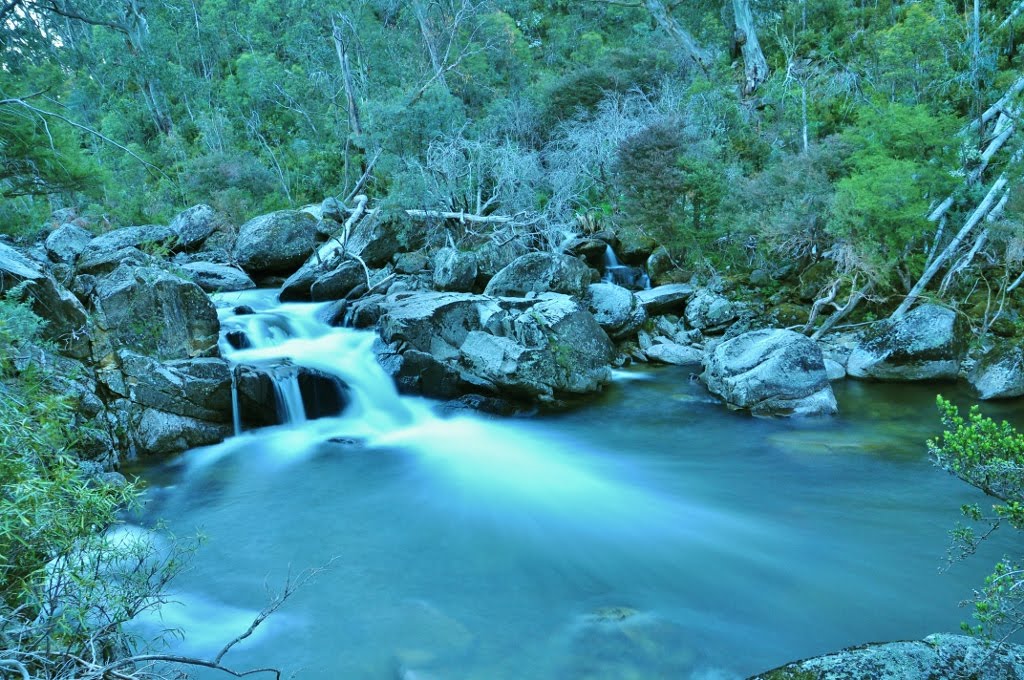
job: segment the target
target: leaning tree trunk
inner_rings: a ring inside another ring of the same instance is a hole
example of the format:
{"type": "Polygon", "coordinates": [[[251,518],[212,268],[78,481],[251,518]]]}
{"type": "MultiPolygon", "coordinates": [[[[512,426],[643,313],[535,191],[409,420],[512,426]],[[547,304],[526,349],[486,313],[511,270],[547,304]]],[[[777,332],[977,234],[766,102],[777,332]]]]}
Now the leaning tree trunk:
{"type": "Polygon", "coordinates": [[[754,93],[757,89],[768,77],[769,71],[768,66],[757,37],[755,24],[752,12],[750,8],[749,0],[733,0],[733,4],[735,20],[735,41],[742,53],[744,64],[744,83],[741,91],[745,97],[754,93]]]}
{"type": "MultiPolygon", "coordinates": [[[[991,187],[985,197],[967,219],[964,225],[949,244],[931,263],[910,291],[902,303],[890,316],[894,319],[899,319],[906,313],[939,270],[956,252],[973,230],[993,209],[1009,181],[1009,177],[1004,171],[991,187]]],[[[1014,165],[1020,162],[1024,149],[1017,151],[1010,160],[1010,165],[1014,165]]]]}
{"type": "Polygon", "coordinates": [[[688,31],[671,15],[669,10],[661,0],[644,0],[644,4],[648,11],[660,26],[673,38],[677,41],[688,58],[698,65],[702,70],[707,70],[713,60],[709,51],[700,45],[688,31]]]}

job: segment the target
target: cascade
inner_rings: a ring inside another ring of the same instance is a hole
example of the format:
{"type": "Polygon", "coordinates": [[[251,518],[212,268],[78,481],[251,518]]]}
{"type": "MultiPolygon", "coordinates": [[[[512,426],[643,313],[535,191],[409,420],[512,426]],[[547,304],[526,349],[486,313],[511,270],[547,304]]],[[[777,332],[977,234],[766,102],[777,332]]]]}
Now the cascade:
{"type": "Polygon", "coordinates": [[[619,262],[612,247],[607,245],[604,256],[604,264],[605,272],[602,278],[604,282],[612,283],[635,290],[650,289],[650,280],[644,268],[623,265],[619,262]]]}

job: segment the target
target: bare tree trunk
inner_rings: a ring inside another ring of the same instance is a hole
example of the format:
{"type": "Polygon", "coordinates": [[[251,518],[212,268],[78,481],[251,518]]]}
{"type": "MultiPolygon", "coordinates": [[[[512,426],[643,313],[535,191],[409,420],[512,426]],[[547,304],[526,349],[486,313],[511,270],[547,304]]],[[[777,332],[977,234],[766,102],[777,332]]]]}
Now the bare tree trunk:
{"type": "MultiPolygon", "coordinates": [[[[990,212],[1010,180],[1004,171],[992,186],[982,201],[970,215],[961,229],[946,248],[937,256],[915,284],[902,303],[890,316],[894,319],[899,319],[908,311],[921,293],[939,270],[954,254],[971,232],[990,212]]],[[[1020,161],[1024,149],[1017,152],[1010,161],[1010,165],[1014,165],[1020,161]]]]}
{"type": "Polygon", "coordinates": [[[436,41],[433,30],[430,24],[428,15],[426,10],[423,6],[422,0],[413,0],[412,5],[413,10],[420,27],[421,33],[430,58],[431,63],[434,73],[438,74],[436,79],[446,91],[448,89],[448,85],[444,76],[444,66],[441,58],[438,53],[436,41]]]}
{"type": "Polygon", "coordinates": [[[687,57],[702,69],[707,70],[713,60],[709,51],[698,44],[691,34],[672,16],[662,0],[644,0],[645,7],[660,26],[679,43],[687,57]]]}
{"type": "Polygon", "coordinates": [[[744,63],[744,69],[745,77],[742,92],[744,96],[751,96],[768,77],[769,71],[768,66],[757,37],[754,19],[750,7],[749,0],[733,0],[733,5],[736,29],[735,39],[742,52],[744,63]]]}
{"type": "MultiPolygon", "coordinates": [[[[345,90],[349,123],[352,133],[357,137],[362,137],[363,133],[357,96],[351,70],[348,51],[348,45],[342,26],[340,28],[332,16],[332,36],[342,73],[343,85],[345,90]]],[[[354,27],[349,19],[342,15],[341,20],[354,31],[354,27]]]]}

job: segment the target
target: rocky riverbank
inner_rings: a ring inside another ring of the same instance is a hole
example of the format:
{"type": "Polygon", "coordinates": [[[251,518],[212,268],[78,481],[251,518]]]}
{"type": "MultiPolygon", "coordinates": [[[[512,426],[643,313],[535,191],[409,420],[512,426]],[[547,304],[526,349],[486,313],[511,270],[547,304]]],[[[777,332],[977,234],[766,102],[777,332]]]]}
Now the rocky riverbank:
{"type": "Polygon", "coordinates": [[[37,348],[35,359],[59,366],[67,389],[80,397],[82,417],[99,424],[84,452],[112,467],[123,456],[171,453],[219,441],[232,432],[232,384],[249,424],[276,423],[271,377],[265,369],[234,369],[220,355],[218,314],[209,294],[263,287],[281,288],[281,300],[332,302],[327,310],[336,323],[377,329],[377,356],[402,391],[506,412],[563,404],[603,389],[614,369],[637,361],[687,365],[730,407],[770,416],[834,414],[837,408],[829,381],[845,377],[880,380],[967,379],[982,399],[1024,395],[1024,362],[1019,345],[1007,340],[970,353],[968,327],[954,310],[925,303],[898,321],[882,321],[814,341],[785,323],[778,308],[730,297],[727,281],[673,283],[661,251],[629,253],[653,275],[654,287],[638,289],[647,276],[643,268],[607,267],[608,253],[621,246],[610,232],[568,240],[563,252],[530,252],[520,243],[484,243],[473,251],[429,247],[415,237],[417,225],[376,215],[350,215],[330,199],[322,205],[259,216],[236,228],[207,206],[192,207],[165,226],[131,226],[95,235],[67,214],[42,242],[26,248],[0,243],[0,288],[31,300],[34,311],[45,319],[50,346],[37,348]]]}

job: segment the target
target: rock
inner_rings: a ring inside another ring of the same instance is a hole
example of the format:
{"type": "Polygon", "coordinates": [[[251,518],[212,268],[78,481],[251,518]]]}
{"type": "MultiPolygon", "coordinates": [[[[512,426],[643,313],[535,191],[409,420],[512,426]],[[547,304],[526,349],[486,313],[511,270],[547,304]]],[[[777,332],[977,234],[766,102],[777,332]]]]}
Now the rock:
{"type": "Polygon", "coordinates": [[[647,260],[646,265],[646,270],[652,284],[659,285],[663,283],[668,274],[676,268],[668,251],[665,247],[661,246],[654,251],[647,260]]]}
{"type": "Polygon", "coordinates": [[[663,342],[658,344],[653,344],[644,351],[649,360],[662,363],[676,365],[688,365],[701,364],[705,354],[697,348],[670,342],[663,342]]]}
{"type": "Polygon", "coordinates": [[[152,267],[135,267],[124,265],[97,282],[93,297],[98,319],[97,325],[108,335],[113,348],[125,348],[161,359],[181,359],[216,355],[219,323],[214,305],[198,285],[152,267]]]}
{"type": "Polygon", "coordinates": [[[1024,349],[1015,341],[999,340],[980,357],[968,375],[968,381],[979,399],[985,400],[1018,397],[1024,395],[1024,349]]]}
{"type": "Polygon", "coordinates": [[[314,281],[310,289],[310,297],[314,302],[318,302],[342,299],[349,295],[354,289],[361,285],[365,287],[366,279],[366,273],[358,262],[349,260],[342,263],[334,270],[321,275],[314,281]]]}
{"type": "Polygon", "coordinates": [[[846,377],[847,373],[845,366],[837,361],[826,356],[824,360],[825,362],[826,373],[830,382],[842,379],[846,377]]]}
{"type": "Polygon", "coordinates": [[[199,248],[208,237],[218,230],[224,230],[226,226],[226,219],[209,206],[204,204],[200,204],[187,209],[176,216],[171,222],[169,227],[176,237],[176,248],[183,250],[194,250],[199,248]]]}
{"type": "Polygon", "coordinates": [[[847,372],[852,377],[885,380],[915,380],[956,379],[967,348],[967,326],[953,310],[931,304],[925,304],[916,308],[899,320],[886,320],[878,323],[869,331],[850,355],[847,365],[847,372]]]}
{"type": "Polygon", "coordinates": [[[108,252],[130,247],[139,248],[150,247],[169,248],[175,239],[176,235],[169,227],[149,225],[126,227],[114,230],[93,238],[88,244],[85,250],[86,253],[108,252]]]}
{"type": "Polygon", "coordinates": [[[92,233],[80,227],[70,224],[64,224],[53,232],[46,238],[44,246],[50,259],[55,262],[70,264],[74,263],[94,237],[92,233]]]}
{"type": "Polygon", "coordinates": [[[818,345],[804,335],[792,331],[779,329],[767,329],[747,333],[720,343],[705,357],[702,378],[710,391],[722,397],[730,406],[748,409],[756,415],[820,415],[837,413],[837,405],[826,373],[823,355],[818,345]]]}
{"type": "Polygon", "coordinates": [[[866,678],[901,680],[1018,680],[1024,678],[1024,646],[1006,643],[996,645],[977,638],[958,635],[941,634],[928,636],[923,641],[904,641],[869,644],[789,664],[765,673],[753,676],[748,680],[859,680],[866,678]]]}
{"type": "Polygon", "coordinates": [[[180,267],[195,283],[208,293],[241,291],[255,288],[256,284],[252,280],[242,269],[228,265],[205,262],[190,262],[180,267]]]}
{"type": "Polygon", "coordinates": [[[609,366],[614,354],[614,349],[608,337],[590,314],[568,296],[549,295],[524,310],[509,310],[507,316],[497,315],[489,320],[488,332],[470,331],[460,349],[460,361],[473,375],[494,386],[500,394],[552,402],[566,395],[591,393],[598,390],[611,379],[609,366]]]}
{"type": "Polygon", "coordinates": [[[737,306],[723,296],[706,289],[701,289],[688,302],[685,313],[685,318],[690,326],[703,332],[720,330],[738,317],[738,311],[737,306]]]}
{"type": "Polygon", "coordinates": [[[211,423],[151,409],[145,409],[135,430],[135,441],[138,452],[144,455],[169,454],[184,451],[191,448],[219,443],[232,433],[230,426],[211,423]]]}
{"type": "Polygon", "coordinates": [[[590,269],[579,259],[570,256],[548,253],[535,252],[524,255],[516,259],[495,275],[485,288],[485,294],[491,296],[525,297],[527,293],[554,292],[577,296],[583,295],[591,279],[590,269]]]}
{"type": "Polygon", "coordinates": [[[235,256],[240,266],[252,275],[286,275],[292,273],[301,266],[312,253],[316,245],[316,220],[305,212],[285,210],[256,217],[241,226],[235,246],[235,256]]]}
{"type": "Polygon", "coordinates": [[[633,230],[620,234],[620,243],[618,252],[623,263],[631,265],[642,265],[658,247],[657,242],[651,237],[633,230]]]}
{"type": "Polygon", "coordinates": [[[684,310],[687,301],[693,296],[695,290],[693,286],[689,284],[678,283],[663,285],[635,293],[636,297],[644,307],[649,316],[684,310]]]}
{"type": "Polygon", "coordinates": [[[35,262],[14,248],[0,243],[0,294],[6,294],[13,288],[20,286],[20,299],[27,300],[36,314],[47,322],[42,330],[43,337],[54,342],[59,351],[77,359],[86,359],[91,353],[90,337],[92,328],[88,313],[80,301],[35,262]]]}
{"type": "Polygon", "coordinates": [[[76,264],[77,275],[103,276],[109,274],[122,265],[139,267],[157,265],[157,259],[134,247],[127,247],[114,250],[85,250],[76,264]]]}
{"type": "Polygon", "coordinates": [[[569,242],[564,249],[565,253],[582,259],[592,268],[598,269],[604,266],[606,255],[609,245],[600,239],[588,237],[579,237],[569,242]]]}
{"type": "Polygon", "coordinates": [[[346,243],[346,251],[361,258],[368,268],[376,268],[384,266],[397,253],[403,248],[402,237],[411,233],[418,233],[422,229],[407,225],[401,221],[401,217],[397,216],[379,218],[375,215],[359,221],[352,230],[346,243]]]}
{"type": "Polygon", "coordinates": [[[435,255],[433,259],[433,285],[437,290],[446,291],[473,292],[478,272],[477,262],[475,254],[462,252],[452,248],[442,248],[435,255]]]}
{"type": "Polygon", "coordinates": [[[226,361],[216,358],[204,358],[164,362],[127,350],[118,351],[119,367],[98,370],[98,376],[111,392],[140,406],[199,420],[217,423],[231,423],[232,417],[230,367],[226,361]]]}
{"type": "Polygon", "coordinates": [[[586,290],[585,300],[587,308],[599,324],[614,341],[636,334],[647,318],[646,310],[635,295],[627,289],[611,283],[590,284],[586,290]]]}
{"type": "Polygon", "coordinates": [[[394,271],[398,274],[416,274],[426,269],[430,261],[425,253],[417,251],[409,253],[398,253],[393,257],[394,271]]]}
{"type": "Polygon", "coordinates": [[[379,324],[379,332],[391,355],[401,354],[401,361],[391,356],[384,364],[409,387],[418,379],[421,388],[432,390],[437,396],[451,397],[460,392],[488,392],[510,397],[549,401],[597,390],[610,379],[609,364],[614,353],[610,340],[591,315],[566,295],[548,294],[534,300],[522,301],[448,292],[403,294],[389,298],[379,324]]]}
{"type": "Polygon", "coordinates": [[[490,239],[482,246],[476,250],[476,254],[479,274],[482,279],[489,280],[516,259],[529,251],[519,240],[515,240],[500,244],[490,239]]]}
{"type": "Polygon", "coordinates": [[[456,359],[459,355],[459,349],[470,331],[484,327],[482,321],[502,309],[496,301],[484,296],[450,292],[439,293],[405,294],[389,298],[378,328],[380,336],[385,343],[403,342],[415,349],[428,354],[441,361],[456,359]]]}

